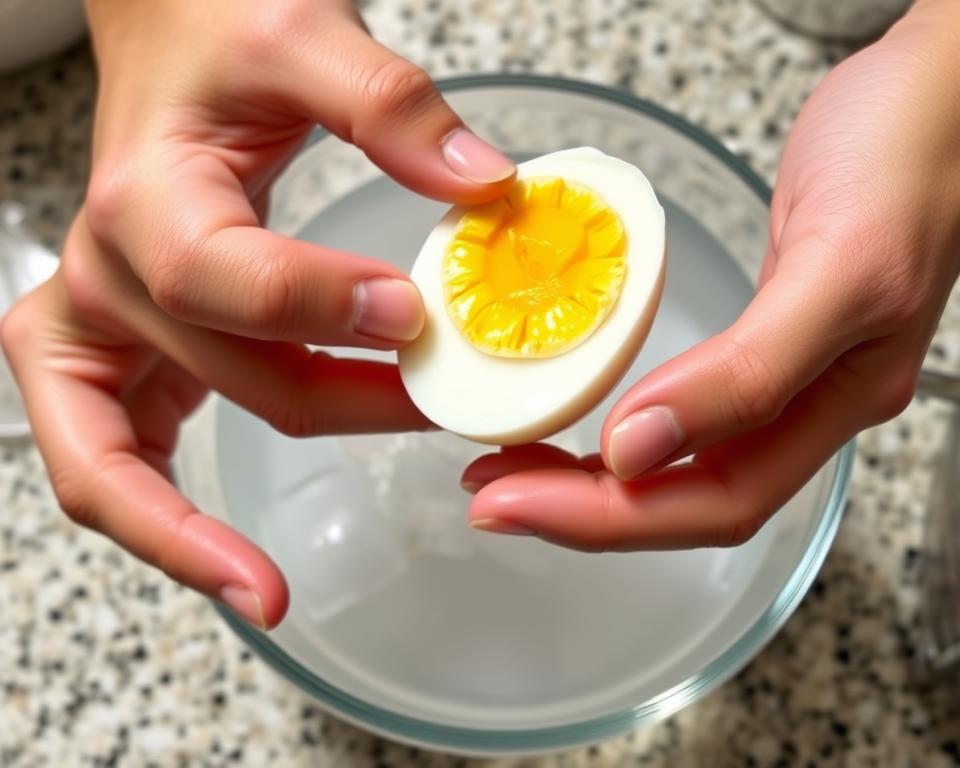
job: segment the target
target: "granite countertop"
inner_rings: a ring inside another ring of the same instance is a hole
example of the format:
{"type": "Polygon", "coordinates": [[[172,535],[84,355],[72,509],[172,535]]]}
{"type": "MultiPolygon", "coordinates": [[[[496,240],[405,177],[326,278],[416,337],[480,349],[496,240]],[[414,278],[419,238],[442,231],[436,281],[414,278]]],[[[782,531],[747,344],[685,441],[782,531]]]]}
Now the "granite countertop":
{"type": "MultiPolygon", "coordinates": [[[[176,586],[102,538],[70,524],[59,511],[34,446],[0,447],[0,761],[3,766],[145,765],[455,765],[463,762],[378,739],[330,717],[246,650],[202,598],[176,586]]],[[[660,724],[594,748],[535,759],[496,761],[498,765],[803,766],[960,766],[960,707],[947,688],[924,690],[912,683],[918,639],[918,577],[924,506],[932,463],[943,437],[946,405],[917,401],[899,419],[865,433],[859,441],[849,504],[836,542],[809,596],[776,639],[739,675],[703,700],[660,724]]],[[[532,0],[370,0],[364,11],[376,36],[438,76],[477,71],[529,71],[570,76],[621,87],[671,108],[714,133],[772,182],[780,146],[792,118],[813,86],[848,49],[818,43],[779,27],[748,0],[567,0],[545,3],[532,0]]],[[[83,46],[44,64],[0,79],[0,201],[13,198],[27,204],[28,224],[55,248],[83,194],[95,80],[89,51],[83,46]]],[[[953,296],[928,361],[943,370],[960,370],[960,299],[953,296]]]]}

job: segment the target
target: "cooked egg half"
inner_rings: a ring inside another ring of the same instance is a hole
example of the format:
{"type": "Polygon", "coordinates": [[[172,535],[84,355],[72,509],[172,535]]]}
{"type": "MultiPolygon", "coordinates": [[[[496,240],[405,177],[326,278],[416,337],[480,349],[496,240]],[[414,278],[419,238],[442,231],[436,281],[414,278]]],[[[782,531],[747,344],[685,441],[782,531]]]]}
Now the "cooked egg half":
{"type": "Polygon", "coordinates": [[[398,353],[402,381],[416,406],[438,426],[478,442],[505,445],[538,441],[573,423],[598,404],[626,372],[646,338],[659,305],[665,270],[665,217],[650,183],[635,166],[587,147],[550,153],[519,165],[516,185],[504,198],[481,206],[452,208],[434,228],[418,255],[410,276],[422,294],[426,312],[425,328],[417,339],[398,353]]]}

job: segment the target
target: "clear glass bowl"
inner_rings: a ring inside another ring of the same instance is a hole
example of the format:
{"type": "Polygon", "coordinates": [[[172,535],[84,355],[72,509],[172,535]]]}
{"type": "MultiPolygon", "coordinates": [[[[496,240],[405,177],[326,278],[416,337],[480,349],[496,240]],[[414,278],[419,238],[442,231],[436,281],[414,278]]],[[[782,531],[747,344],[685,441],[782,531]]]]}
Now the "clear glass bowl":
{"type": "Polygon", "coordinates": [[[960,704],[960,617],[957,610],[960,600],[960,471],[960,377],[926,370],[921,371],[917,393],[938,398],[952,404],[945,440],[935,461],[925,516],[924,543],[920,574],[922,622],[920,626],[917,680],[921,685],[942,685],[953,693],[960,704]]]}
{"type": "MultiPolygon", "coordinates": [[[[468,498],[456,484],[463,466],[486,449],[446,434],[287,439],[223,399],[210,399],[185,428],[177,458],[177,476],[184,490],[208,513],[222,516],[263,546],[282,566],[291,586],[291,613],[275,631],[264,635],[223,611],[224,620],[268,663],[339,716],[392,738],[447,751],[490,754],[544,751],[598,741],[666,716],[703,696],[744,666],[778,630],[805,594],[825,556],[840,519],[851,461],[850,446],[835,455],[753,540],[738,549],[594,555],[564,551],[537,541],[472,532],[465,523],[468,498]]],[[[639,165],[653,182],[667,213],[669,256],[664,300],[648,342],[624,381],[599,408],[551,441],[574,451],[595,450],[604,413],[624,389],[652,367],[732,323],[747,304],[766,242],[769,190],[745,165],[706,134],[653,104],[592,85],[536,77],[496,76],[452,80],[441,84],[449,100],[475,130],[519,159],[571,146],[591,145],[639,165]]],[[[319,131],[276,184],[270,225],[279,231],[409,266],[444,206],[416,197],[387,179],[355,149],[319,131]]]]}

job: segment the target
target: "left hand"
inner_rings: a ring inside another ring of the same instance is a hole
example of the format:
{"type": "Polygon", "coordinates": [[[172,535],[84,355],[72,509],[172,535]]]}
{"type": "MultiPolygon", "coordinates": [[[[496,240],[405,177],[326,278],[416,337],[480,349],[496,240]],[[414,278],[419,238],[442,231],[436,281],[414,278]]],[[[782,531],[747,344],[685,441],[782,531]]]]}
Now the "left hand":
{"type": "Polygon", "coordinates": [[[896,416],[911,400],[918,370],[960,266],[960,91],[954,73],[960,18],[954,3],[922,2],[882,40],[838,66],[817,89],[799,115],[787,143],[772,204],[770,242],[755,298],[734,325],[657,368],[633,387],[608,414],[601,436],[602,455],[581,459],[543,444],[509,449],[477,459],[464,473],[463,486],[477,493],[469,512],[473,526],[495,532],[532,534],[564,546],[591,551],[737,545],[747,541],[855,432],[896,416]],[[692,463],[673,463],[692,454],[692,463]]]}
{"type": "Polygon", "coordinates": [[[86,0],[100,80],[88,195],[67,236],[59,271],[4,315],[0,335],[58,500],[70,518],[103,534],[188,587],[225,603],[260,629],[274,627],[286,612],[290,595],[283,574],[264,550],[222,521],[205,515],[174,484],[170,464],[180,424],[212,388],[288,435],[406,431],[430,426],[405,393],[396,366],[333,356],[305,345],[397,349],[419,333],[423,320],[422,298],[403,272],[386,263],[279,235],[263,227],[271,185],[318,122],[362,150],[397,181],[425,195],[462,203],[495,199],[511,186],[515,166],[469,131],[422,70],[371,39],[350,0],[209,0],[195,3],[154,0],[86,0]]]}

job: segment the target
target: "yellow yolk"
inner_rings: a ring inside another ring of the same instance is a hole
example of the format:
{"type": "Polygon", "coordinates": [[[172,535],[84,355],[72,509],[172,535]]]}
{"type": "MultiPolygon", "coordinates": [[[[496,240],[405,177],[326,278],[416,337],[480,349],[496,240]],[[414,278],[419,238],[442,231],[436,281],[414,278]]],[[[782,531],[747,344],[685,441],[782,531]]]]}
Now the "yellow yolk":
{"type": "Polygon", "coordinates": [[[626,275],[626,234],[620,218],[592,189],[557,178],[535,178],[519,182],[505,198],[473,209],[463,216],[443,260],[443,282],[447,309],[458,329],[473,346],[487,354],[509,357],[551,357],[567,351],[584,341],[605,319],[617,301],[626,275]]]}

